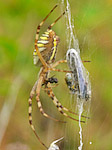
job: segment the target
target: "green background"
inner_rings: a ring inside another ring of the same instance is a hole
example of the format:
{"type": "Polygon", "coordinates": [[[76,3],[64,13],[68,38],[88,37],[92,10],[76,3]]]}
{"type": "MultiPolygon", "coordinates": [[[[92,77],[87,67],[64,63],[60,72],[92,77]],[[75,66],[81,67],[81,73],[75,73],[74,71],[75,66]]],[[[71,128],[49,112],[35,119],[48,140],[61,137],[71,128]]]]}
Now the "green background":
{"type": "MultiPolygon", "coordinates": [[[[37,26],[54,6],[55,4],[59,2],[59,6],[46,22],[41,31],[42,34],[47,28],[61,13],[61,2],[49,0],[5,0],[7,1],[1,0],[0,3],[0,111],[3,108],[5,103],[9,106],[6,112],[3,116],[3,120],[5,120],[5,114],[12,111],[10,109],[11,108],[13,99],[17,96],[16,103],[13,109],[1,144],[1,150],[34,150],[39,149],[44,150],[44,147],[38,142],[29,125],[28,120],[28,98],[33,85],[37,79],[40,68],[33,65],[33,59],[32,55],[34,48],[35,35],[37,26]],[[15,88],[11,88],[13,84],[15,88]]],[[[80,47],[82,60],[91,60],[91,63],[86,63],[83,65],[89,70],[92,89],[92,98],[89,116],[92,118],[85,124],[83,124],[83,150],[112,150],[112,0],[78,0],[80,1],[70,0],[72,16],[74,19],[74,24],[77,37],[78,38],[80,47]]],[[[40,98],[46,112],[56,118],[67,121],[67,124],[57,123],[43,117],[37,108],[35,98],[33,101],[33,118],[36,131],[47,146],[53,141],[63,136],[65,137],[63,141],[60,145],[60,149],[69,150],[78,149],[79,143],[79,130],[78,123],[64,117],[58,112],[46,94],[42,89],[40,98]]],[[[54,90],[55,95],[64,106],[75,111],[75,107],[74,100],[71,96],[66,86],[64,79],[65,73],[57,73],[53,72],[52,74],[58,78],[60,84],[54,90]]],[[[60,36],[60,43],[58,47],[58,52],[56,60],[65,59],[65,55],[67,50],[66,33],[66,24],[64,16],[52,29],[60,36]]],[[[67,65],[61,65],[57,68],[67,69],[67,65]]]]}

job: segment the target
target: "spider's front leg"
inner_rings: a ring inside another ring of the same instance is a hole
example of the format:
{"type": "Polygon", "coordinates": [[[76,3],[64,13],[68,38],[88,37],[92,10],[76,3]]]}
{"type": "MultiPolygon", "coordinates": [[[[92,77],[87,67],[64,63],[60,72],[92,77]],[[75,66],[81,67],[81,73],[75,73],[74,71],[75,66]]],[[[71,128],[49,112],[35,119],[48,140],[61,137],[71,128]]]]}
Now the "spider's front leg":
{"type": "Polygon", "coordinates": [[[63,72],[68,73],[72,73],[72,71],[62,70],[54,68],[50,68],[52,67],[48,68],[48,70],[52,71],[63,72]]]}
{"type": "Polygon", "coordinates": [[[38,56],[43,66],[47,67],[47,63],[46,62],[43,58],[38,48],[37,44],[39,37],[40,28],[41,28],[45,21],[55,9],[58,5],[55,5],[51,11],[49,13],[38,26],[37,28],[35,42],[35,49],[38,56]]]}
{"type": "Polygon", "coordinates": [[[56,69],[55,67],[62,63],[66,63],[68,61],[66,60],[60,60],[55,63],[53,64],[50,64],[50,67],[47,69],[51,71],[63,72],[68,73],[72,73],[72,71],[64,70],[56,69]]]}
{"type": "Polygon", "coordinates": [[[67,63],[67,60],[60,60],[56,62],[51,66],[54,68],[60,64],[63,63],[67,63]]]}
{"type": "MultiPolygon", "coordinates": [[[[67,63],[67,60],[58,60],[60,61],[55,62],[57,63],[51,64],[51,68],[49,70],[53,71],[64,72],[68,73],[72,73],[72,71],[63,70],[57,69],[55,67],[62,63],[67,63]]],[[[89,61],[82,61],[85,62],[91,62],[89,61]]]]}

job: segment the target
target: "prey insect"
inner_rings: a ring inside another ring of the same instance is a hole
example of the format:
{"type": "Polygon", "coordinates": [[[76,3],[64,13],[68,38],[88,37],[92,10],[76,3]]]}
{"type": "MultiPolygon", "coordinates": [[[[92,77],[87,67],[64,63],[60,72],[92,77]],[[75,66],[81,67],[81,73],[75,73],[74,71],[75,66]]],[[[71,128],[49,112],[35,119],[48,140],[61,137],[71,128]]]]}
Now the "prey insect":
{"type": "MultiPolygon", "coordinates": [[[[91,89],[89,79],[89,74],[83,65],[82,60],[81,62],[80,54],[74,49],[69,49],[67,52],[66,58],[67,58],[68,65],[70,69],[73,72],[71,73],[67,73],[65,77],[65,80],[68,87],[72,94],[77,94],[78,98],[83,99],[87,100],[86,101],[90,99],[91,95],[91,89]]],[[[83,61],[86,62],[91,62],[89,61],[83,61]]]]}
{"type": "MultiPolygon", "coordinates": [[[[56,78],[51,77],[50,79],[49,77],[50,71],[55,71],[62,72],[71,73],[71,71],[62,70],[54,68],[57,66],[61,63],[65,63],[67,61],[63,60],[60,60],[53,64],[53,63],[55,60],[56,55],[57,51],[57,47],[59,42],[59,38],[53,30],[51,29],[61,17],[65,14],[66,10],[49,26],[46,32],[43,33],[41,37],[39,37],[39,33],[42,26],[45,21],[54,10],[57,6],[57,4],[44,19],[38,26],[37,29],[35,41],[35,48],[33,53],[34,63],[36,65],[38,65],[39,62],[41,64],[41,68],[39,74],[38,79],[35,83],[30,93],[29,101],[29,122],[32,129],[39,141],[47,150],[48,148],[42,141],[36,132],[32,120],[32,100],[35,94],[36,94],[36,99],[38,107],[40,111],[43,116],[58,122],[66,123],[63,121],[61,121],[54,118],[49,115],[43,110],[41,102],[39,96],[40,98],[40,91],[43,85],[44,85],[44,90],[48,95],[51,99],[58,110],[61,114],[73,120],[78,121],[78,120],[70,116],[65,112],[68,112],[77,115],[77,114],[69,110],[61,105],[61,104],[55,96],[52,89],[52,83],[56,83],[57,82],[56,78]]],[[[86,121],[80,121],[84,123],[86,121]]],[[[84,117],[83,115],[82,117],[84,117]]]]}

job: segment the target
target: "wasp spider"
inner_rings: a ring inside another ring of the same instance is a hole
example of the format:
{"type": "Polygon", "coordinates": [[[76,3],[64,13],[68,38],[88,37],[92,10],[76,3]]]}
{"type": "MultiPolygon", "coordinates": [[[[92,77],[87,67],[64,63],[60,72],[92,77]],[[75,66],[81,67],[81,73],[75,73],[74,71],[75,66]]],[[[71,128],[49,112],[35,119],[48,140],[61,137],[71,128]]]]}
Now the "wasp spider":
{"type": "MultiPolygon", "coordinates": [[[[39,64],[37,63],[41,63],[41,67],[38,79],[35,83],[31,91],[29,99],[29,122],[32,129],[39,141],[47,150],[48,148],[41,140],[35,130],[34,126],[32,122],[32,100],[36,92],[36,99],[38,107],[40,111],[43,116],[51,119],[58,122],[65,122],[56,119],[50,116],[46,113],[44,111],[42,107],[42,105],[40,101],[40,90],[43,85],[45,91],[52,100],[55,105],[60,113],[67,117],[76,121],[78,121],[78,120],[73,118],[64,112],[65,111],[77,115],[77,114],[69,110],[61,105],[61,104],[55,96],[53,92],[51,83],[57,83],[57,79],[52,77],[50,79],[49,76],[50,71],[66,72],[70,72],[71,74],[71,71],[61,70],[54,68],[61,63],[63,63],[67,61],[65,60],[60,60],[53,64],[53,63],[55,60],[57,49],[58,44],[59,42],[59,38],[53,30],[51,29],[58,20],[64,15],[66,11],[64,11],[62,15],[57,18],[48,28],[46,32],[45,31],[39,39],[39,35],[40,29],[45,21],[48,17],[53,11],[57,6],[57,4],[44,19],[38,26],[37,29],[35,43],[35,49],[33,53],[34,60],[34,64],[37,65],[39,64]]],[[[85,121],[80,121],[83,122],[85,121]]]]}

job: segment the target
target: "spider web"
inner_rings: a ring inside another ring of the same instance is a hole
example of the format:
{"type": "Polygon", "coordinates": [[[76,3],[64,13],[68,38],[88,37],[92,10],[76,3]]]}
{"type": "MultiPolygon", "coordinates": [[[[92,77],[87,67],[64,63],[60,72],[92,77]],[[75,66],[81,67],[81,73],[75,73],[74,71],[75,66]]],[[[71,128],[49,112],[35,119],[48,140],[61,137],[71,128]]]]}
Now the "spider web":
{"type": "MultiPolygon", "coordinates": [[[[74,95],[74,101],[76,101],[76,109],[78,109],[79,117],[79,131],[80,145],[78,147],[79,150],[82,150],[84,144],[83,142],[82,127],[80,122],[83,111],[86,111],[88,116],[88,114],[90,109],[91,95],[91,84],[89,80],[89,73],[85,67],[84,66],[81,60],[80,55],[79,43],[77,38],[76,35],[74,27],[74,20],[72,19],[71,12],[70,4],[68,0],[65,1],[67,10],[66,17],[66,38],[68,50],[67,52],[70,51],[71,57],[68,61],[69,63],[69,67],[73,72],[74,68],[73,63],[71,60],[73,60],[75,64],[75,67],[79,69],[77,69],[77,73],[79,76],[77,77],[79,82],[80,93],[82,96],[82,91],[84,91],[84,83],[86,82],[88,86],[87,87],[87,94],[88,92],[90,97],[88,102],[87,100],[86,102],[83,98],[75,97],[74,95]],[[86,110],[84,110],[84,108],[86,105],[86,110]],[[81,78],[79,77],[82,76],[81,78]]],[[[61,3],[62,4],[61,7],[65,9],[64,0],[62,0],[61,3]]],[[[74,148],[75,150],[75,146],[73,146],[72,149],[74,148]]],[[[68,148],[71,150],[71,146],[68,148]]],[[[74,139],[75,142],[77,140],[75,139],[74,139]]],[[[74,83],[74,78],[73,81],[74,83]]],[[[76,138],[76,136],[74,137],[76,138]]]]}

